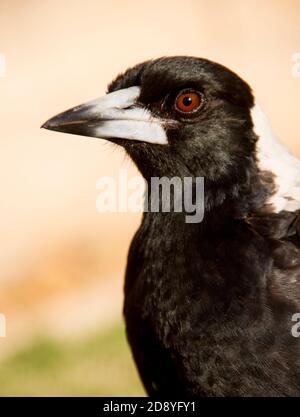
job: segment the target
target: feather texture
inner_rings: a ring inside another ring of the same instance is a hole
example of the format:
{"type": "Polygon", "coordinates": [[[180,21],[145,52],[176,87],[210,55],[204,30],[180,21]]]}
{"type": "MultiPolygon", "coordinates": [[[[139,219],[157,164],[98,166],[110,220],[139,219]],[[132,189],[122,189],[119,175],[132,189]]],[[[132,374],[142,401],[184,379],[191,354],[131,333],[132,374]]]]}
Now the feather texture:
{"type": "Polygon", "coordinates": [[[261,170],[270,172],[274,175],[275,187],[275,193],[267,200],[267,205],[271,205],[274,212],[278,213],[283,210],[288,211],[294,211],[300,209],[300,161],[289,152],[285,145],[278,140],[274,134],[266,116],[259,105],[257,104],[251,109],[251,114],[255,132],[258,136],[257,149],[257,153],[258,165],[261,170]]]}

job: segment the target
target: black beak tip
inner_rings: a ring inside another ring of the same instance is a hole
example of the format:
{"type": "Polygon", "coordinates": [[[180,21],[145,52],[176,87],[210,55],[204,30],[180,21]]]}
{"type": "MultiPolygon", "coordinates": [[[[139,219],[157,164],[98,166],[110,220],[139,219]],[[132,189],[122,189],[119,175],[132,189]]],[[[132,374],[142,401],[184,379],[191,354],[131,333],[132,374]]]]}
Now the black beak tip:
{"type": "Polygon", "coordinates": [[[72,121],[70,117],[70,112],[66,112],[53,117],[42,124],[40,128],[52,131],[63,133],[82,135],[87,136],[87,131],[85,123],[82,122],[82,120],[76,120],[72,121]]]}
{"type": "Polygon", "coordinates": [[[74,129],[78,126],[82,124],[82,120],[76,120],[76,117],[74,117],[74,113],[72,109],[71,111],[67,111],[59,114],[51,118],[41,125],[41,128],[44,129],[55,131],[68,133],[72,133],[74,129]]]}
{"type": "Polygon", "coordinates": [[[49,129],[50,128],[50,124],[47,120],[46,122],[42,124],[40,128],[43,129],[49,129]]]}
{"type": "Polygon", "coordinates": [[[42,124],[40,128],[42,129],[53,130],[58,127],[59,123],[56,123],[59,121],[57,116],[56,116],[49,119],[44,123],[42,124]]]}
{"type": "Polygon", "coordinates": [[[43,129],[58,131],[60,130],[60,126],[55,119],[57,118],[53,118],[46,121],[46,122],[42,124],[40,128],[43,129]]]}

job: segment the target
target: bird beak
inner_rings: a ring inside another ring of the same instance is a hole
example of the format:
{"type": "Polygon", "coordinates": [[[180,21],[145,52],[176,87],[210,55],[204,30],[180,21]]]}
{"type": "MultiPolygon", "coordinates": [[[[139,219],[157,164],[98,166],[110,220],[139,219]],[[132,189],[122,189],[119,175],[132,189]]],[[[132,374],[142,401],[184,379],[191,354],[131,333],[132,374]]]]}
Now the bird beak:
{"type": "Polygon", "coordinates": [[[157,144],[167,144],[167,136],[162,124],[162,120],[153,116],[150,111],[138,105],[137,101],[140,95],[140,87],[134,86],[129,88],[123,89],[110,93],[105,96],[68,110],[52,118],[42,125],[43,128],[60,132],[99,138],[111,139],[115,138],[135,140],[157,144]]]}

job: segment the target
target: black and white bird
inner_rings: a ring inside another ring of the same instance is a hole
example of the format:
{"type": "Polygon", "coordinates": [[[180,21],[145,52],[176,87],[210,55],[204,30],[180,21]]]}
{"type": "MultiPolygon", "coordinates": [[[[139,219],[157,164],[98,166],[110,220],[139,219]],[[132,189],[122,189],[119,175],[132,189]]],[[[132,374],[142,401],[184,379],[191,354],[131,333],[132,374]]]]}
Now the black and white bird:
{"type": "Polygon", "coordinates": [[[294,337],[292,330],[294,315],[300,311],[300,163],[274,136],[266,118],[257,104],[248,84],[230,70],[209,60],[190,57],[166,57],[139,64],[120,75],[110,84],[106,96],[62,113],[45,123],[44,128],[57,131],[107,139],[123,147],[148,182],[153,177],[205,177],[205,213],[202,223],[186,223],[184,212],[145,212],[140,227],[131,243],[126,274],[124,311],[128,338],[140,376],[149,395],[210,396],[300,396],[300,338],[294,337]]]}

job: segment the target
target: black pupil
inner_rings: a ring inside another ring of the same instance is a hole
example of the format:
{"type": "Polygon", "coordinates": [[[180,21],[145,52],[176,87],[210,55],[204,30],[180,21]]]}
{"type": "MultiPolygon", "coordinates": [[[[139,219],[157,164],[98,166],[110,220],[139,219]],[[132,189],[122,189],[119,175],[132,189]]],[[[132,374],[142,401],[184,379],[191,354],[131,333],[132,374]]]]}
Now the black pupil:
{"type": "Polygon", "coordinates": [[[182,102],[184,106],[188,107],[189,106],[192,104],[192,98],[189,96],[185,96],[187,97],[184,97],[182,102]]]}

